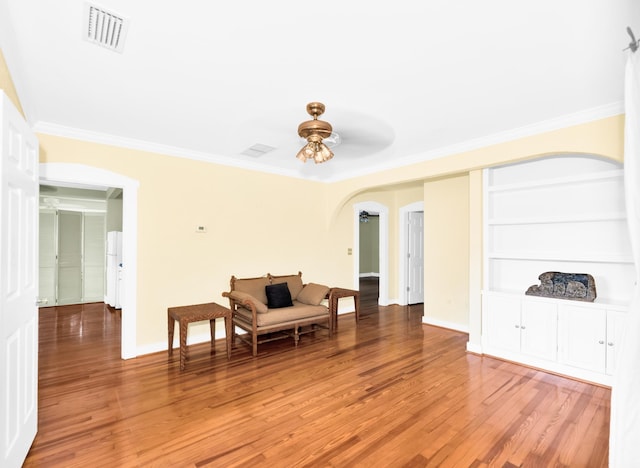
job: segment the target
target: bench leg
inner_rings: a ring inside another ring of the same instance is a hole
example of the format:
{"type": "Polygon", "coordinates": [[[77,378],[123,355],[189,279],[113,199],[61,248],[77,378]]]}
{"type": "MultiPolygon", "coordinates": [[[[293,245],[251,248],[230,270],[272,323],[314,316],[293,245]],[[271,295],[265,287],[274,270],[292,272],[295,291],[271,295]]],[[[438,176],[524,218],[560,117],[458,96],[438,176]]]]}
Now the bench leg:
{"type": "Polygon", "coordinates": [[[257,333],[253,332],[255,333],[252,333],[252,352],[254,357],[258,356],[257,355],[257,343],[258,339],[257,337],[257,333]]]}

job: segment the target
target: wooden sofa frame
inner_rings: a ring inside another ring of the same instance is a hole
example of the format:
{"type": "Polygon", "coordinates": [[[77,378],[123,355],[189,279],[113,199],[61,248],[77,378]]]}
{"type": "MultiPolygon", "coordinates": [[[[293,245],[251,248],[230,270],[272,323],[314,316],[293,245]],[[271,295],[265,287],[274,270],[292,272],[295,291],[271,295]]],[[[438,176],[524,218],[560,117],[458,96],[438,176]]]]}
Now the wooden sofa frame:
{"type": "MultiPolygon", "coordinates": [[[[236,290],[236,281],[241,280],[257,280],[266,277],[244,278],[238,278],[232,276],[230,282],[230,291],[221,294],[229,299],[233,326],[233,345],[235,346],[236,338],[240,339],[251,347],[253,356],[257,356],[257,348],[258,344],[285,338],[293,337],[296,347],[301,334],[313,332],[319,328],[326,328],[330,338],[334,329],[332,321],[335,314],[329,309],[335,301],[331,301],[331,288],[326,296],[329,306],[322,306],[327,310],[323,314],[310,317],[302,317],[267,325],[258,326],[258,311],[256,305],[251,301],[246,299],[242,300],[234,299],[232,292],[236,290]],[[247,313],[243,314],[237,312],[241,307],[251,312],[251,320],[247,319],[247,313]],[[237,333],[236,327],[246,331],[246,335],[237,333]],[[308,327],[305,331],[304,327],[308,327]]],[[[278,278],[267,274],[266,278],[278,278]]],[[[303,273],[298,272],[299,277],[303,273]]]]}

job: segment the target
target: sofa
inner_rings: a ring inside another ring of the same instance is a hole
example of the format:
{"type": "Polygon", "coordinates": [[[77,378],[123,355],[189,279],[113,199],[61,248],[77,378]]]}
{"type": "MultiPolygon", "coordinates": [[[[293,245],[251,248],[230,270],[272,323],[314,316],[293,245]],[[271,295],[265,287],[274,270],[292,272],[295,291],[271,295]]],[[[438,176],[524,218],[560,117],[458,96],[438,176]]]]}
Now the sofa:
{"type": "Polygon", "coordinates": [[[230,291],[221,294],[229,299],[234,328],[233,335],[233,345],[238,337],[252,347],[252,355],[257,357],[257,346],[262,343],[283,338],[293,337],[296,347],[302,334],[315,331],[319,328],[326,328],[330,338],[333,330],[332,323],[333,315],[326,304],[331,304],[329,287],[315,283],[303,284],[302,273],[276,276],[268,273],[264,276],[251,278],[238,278],[232,276],[230,282],[230,291]],[[245,331],[245,334],[237,334],[236,327],[245,331]]]}

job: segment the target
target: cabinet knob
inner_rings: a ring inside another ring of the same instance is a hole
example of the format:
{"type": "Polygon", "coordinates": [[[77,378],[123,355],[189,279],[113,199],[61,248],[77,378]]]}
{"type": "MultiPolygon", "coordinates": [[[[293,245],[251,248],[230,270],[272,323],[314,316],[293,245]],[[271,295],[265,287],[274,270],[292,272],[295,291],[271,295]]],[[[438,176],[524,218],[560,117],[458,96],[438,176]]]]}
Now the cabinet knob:
{"type": "Polygon", "coordinates": [[[522,331],[523,330],[526,329],[526,326],[521,326],[522,331]]]}
{"type": "Polygon", "coordinates": [[[608,342],[608,344],[607,342],[608,346],[612,347],[613,345],[614,347],[614,343],[612,342],[608,342]]]}
{"type": "Polygon", "coordinates": [[[603,343],[604,345],[604,341],[603,340],[599,340],[598,343],[602,345],[603,343]]]}
{"type": "Polygon", "coordinates": [[[516,323],[515,328],[519,328],[521,327],[517,324],[516,323]]]}

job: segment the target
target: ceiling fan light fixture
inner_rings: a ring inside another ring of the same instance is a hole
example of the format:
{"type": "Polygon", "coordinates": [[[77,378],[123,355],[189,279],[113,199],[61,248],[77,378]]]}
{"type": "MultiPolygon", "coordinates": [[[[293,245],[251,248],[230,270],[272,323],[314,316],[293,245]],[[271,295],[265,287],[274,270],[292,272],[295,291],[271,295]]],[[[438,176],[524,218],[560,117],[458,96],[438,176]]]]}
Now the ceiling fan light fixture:
{"type": "Polygon", "coordinates": [[[334,156],[333,152],[321,141],[325,138],[329,138],[332,134],[332,126],[327,122],[318,119],[317,117],[323,113],[325,109],[324,104],[317,102],[312,102],[307,105],[307,111],[314,119],[307,121],[301,123],[298,128],[298,135],[309,142],[297,153],[296,158],[305,163],[307,159],[313,159],[316,164],[328,161],[334,156]]]}

